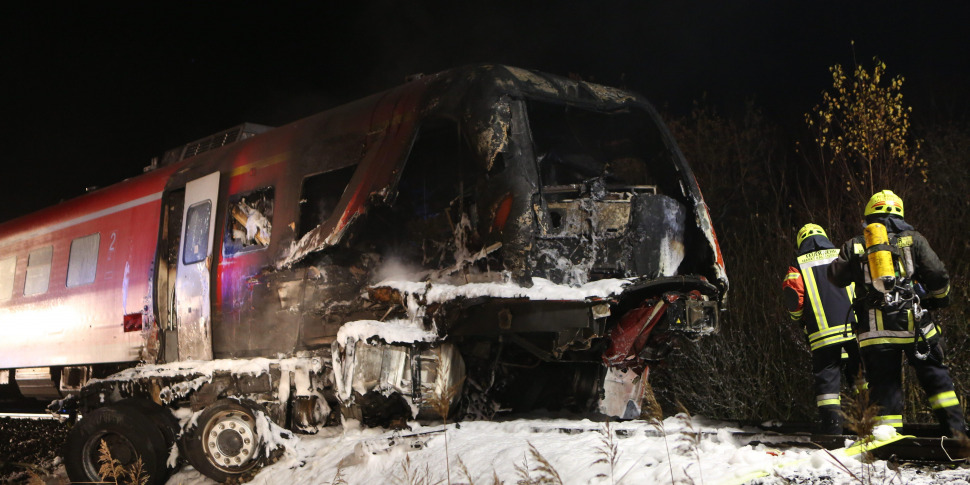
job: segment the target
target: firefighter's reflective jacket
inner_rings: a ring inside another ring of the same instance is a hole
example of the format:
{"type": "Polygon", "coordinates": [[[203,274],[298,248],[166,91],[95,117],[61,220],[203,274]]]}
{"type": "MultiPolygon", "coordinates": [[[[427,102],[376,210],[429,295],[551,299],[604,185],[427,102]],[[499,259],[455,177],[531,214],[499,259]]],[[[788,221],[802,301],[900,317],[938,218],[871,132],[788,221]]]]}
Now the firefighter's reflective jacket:
{"type": "Polygon", "coordinates": [[[939,329],[928,319],[920,321],[920,308],[941,308],[948,304],[949,278],[945,267],[923,236],[897,215],[883,215],[867,218],[867,223],[878,222],[886,226],[898,285],[888,297],[873,287],[870,274],[865,242],[861,235],[846,242],[840,250],[838,258],[829,266],[828,277],[834,285],[844,287],[854,284],[856,301],[854,306],[858,320],[856,331],[862,348],[877,345],[904,345],[914,343],[918,330],[927,340],[939,336],[939,329]],[[913,288],[916,281],[926,289],[926,293],[921,299],[913,288]]]}
{"type": "Polygon", "coordinates": [[[855,318],[851,311],[852,290],[834,286],[826,277],[826,268],[838,255],[839,251],[824,235],[807,237],[801,244],[796,254],[796,262],[789,269],[783,284],[786,305],[792,321],[802,321],[811,351],[854,339],[851,326],[855,318]]]}

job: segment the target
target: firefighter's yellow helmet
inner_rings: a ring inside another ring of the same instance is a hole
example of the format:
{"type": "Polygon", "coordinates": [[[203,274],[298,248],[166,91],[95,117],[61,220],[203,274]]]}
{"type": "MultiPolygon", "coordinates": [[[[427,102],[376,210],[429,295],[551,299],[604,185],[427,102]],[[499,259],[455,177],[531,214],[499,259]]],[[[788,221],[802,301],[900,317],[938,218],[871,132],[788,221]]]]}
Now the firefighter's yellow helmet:
{"type": "Polygon", "coordinates": [[[903,217],[904,213],[903,200],[890,190],[883,190],[872,195],[865,208],[864,216],[876,213],[894,214],[903,217]]]}
{"type": "Polygon", "coordinates": [[[806,239],[811,236],[819,235],[827,237],[826,233],[821,226],[812,223],[804,225],[797,233],[796,242],[796,248],[801,246],[802,242],[806,239]]]}

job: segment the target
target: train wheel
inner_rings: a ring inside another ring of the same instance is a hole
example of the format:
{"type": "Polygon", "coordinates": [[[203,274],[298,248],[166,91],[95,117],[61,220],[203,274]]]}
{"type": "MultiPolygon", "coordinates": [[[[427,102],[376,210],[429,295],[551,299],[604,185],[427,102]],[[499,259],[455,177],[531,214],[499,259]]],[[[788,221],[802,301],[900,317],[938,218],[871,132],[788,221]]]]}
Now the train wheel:
{"type": "Polygon", "coordinates": [[[246,404],[230,400],[220,400],[205,408],[197,420],[197,426],[186,431],[182,438],[183,449],[190,464],[201,473],[219,482],[224,482],[231,478],[239,476],[255,468],[263,462],[263,441],[258,432],[253,408],[246,404]]]}
{"type": "MultiPolygon", "coordinates": [[[[127,473],[134,473],[137,461],[141,459],[143,476],[147,476],[149,485],[160,485],[166,481],[168,474],[164,461],[159,459],[163,453],[167,454],[164,435],[157,427],[144,425],[150,419],[135,407],[112,405],[97,409],[85,415],[69,432],[64,455],[66,471],[73,482],[99,482],[104,481],[99,472],[107,457],[103,455],[101,448],[102,441],[107,445],[111,458],[117,461],[127,473]]],[[[119,481],[129,481],[130,477],[113,477],[119,481]]]]}
{"type": "Polygon", "coordinates": [[[167,408],[146,399],[129,398],[115,403],[114,406],[121,407],[128,407],[142,414],[159,429],[164,439],[164,448],[158,456],[160,461],[163,465],[167,465],[168,458],[172,447],[176,442],[180,429],[179,421],[167,408]]]}

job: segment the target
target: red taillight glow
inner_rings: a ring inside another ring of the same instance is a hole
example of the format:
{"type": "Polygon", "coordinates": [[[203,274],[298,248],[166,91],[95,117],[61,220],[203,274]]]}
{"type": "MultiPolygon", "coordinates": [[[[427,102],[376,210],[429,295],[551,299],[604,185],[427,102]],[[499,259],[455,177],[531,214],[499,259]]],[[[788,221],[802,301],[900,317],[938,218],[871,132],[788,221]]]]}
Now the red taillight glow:
{"type": "Polygon", "coordinates": [[[123,320],[124,331],[129,332],[142,330],[142,313],[133,313],[124,315],[123,320]]]}
{"type": "Polygon", "coordinates": [[[494,231],[502,231],[506,223],[511,210],[513,198],[511,194],[507,194],[495,207],[493,221],[491,229],[494,231]]]}

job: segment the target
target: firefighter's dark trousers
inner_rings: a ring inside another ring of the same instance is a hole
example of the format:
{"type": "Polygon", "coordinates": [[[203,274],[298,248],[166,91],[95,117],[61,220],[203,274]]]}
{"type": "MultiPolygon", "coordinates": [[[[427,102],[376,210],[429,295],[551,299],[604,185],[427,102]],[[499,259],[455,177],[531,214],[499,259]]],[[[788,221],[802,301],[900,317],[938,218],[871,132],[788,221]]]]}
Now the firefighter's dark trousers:
{"type": "Polygon", "coordinates": [[[843,434],[843,420],[840,411],[841,376],[844,372],[845,380],[851,389],[859,375],[861,361],[858,345],[854,339],[836,344],[825,346],[812,351],[812,358],[814,381],[814,387],[818,409],[818,421],[815,432],[819,434],[843,434]],[[842,358],[843,348],[847,355],[847,359],[842,358]]]}
{"type": "Polygon", "coordinates": [[[899,345],[883,344],[862,348],[862,354],[870,387],[872,401],[880,407],[878,424],[892,425],[898,429],[902,426],[903,399],[902,380],[902,354],[905,354],[908,362],[914,369],[919,382],[929,399],[930,405],[940,424],[941,431],[945,436],[955,437],[959,433],[966,433],[966,424],[964,415],[954,389],[954,385],[944,362],[944,352],[941,339],[936,339],[928,344],[929,354],[925,360],[917,358],[915,354],[916,344],[899,345]]]}

